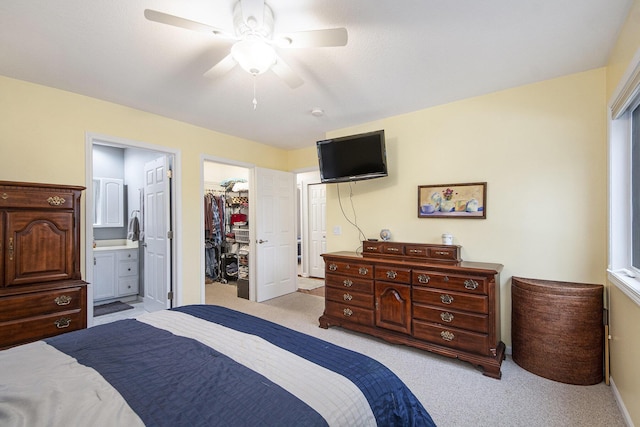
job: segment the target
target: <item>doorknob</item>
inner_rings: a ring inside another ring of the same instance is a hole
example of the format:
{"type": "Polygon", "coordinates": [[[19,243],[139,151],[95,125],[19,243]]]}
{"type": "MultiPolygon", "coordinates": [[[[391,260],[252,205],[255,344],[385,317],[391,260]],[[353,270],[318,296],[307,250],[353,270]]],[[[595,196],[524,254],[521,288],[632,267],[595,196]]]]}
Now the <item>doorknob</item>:
{"type": "Polygon", "coordinates": [[[264,240],[260,239],[256,242],[260,244],[268,242],[268,240],[264,240]]]}

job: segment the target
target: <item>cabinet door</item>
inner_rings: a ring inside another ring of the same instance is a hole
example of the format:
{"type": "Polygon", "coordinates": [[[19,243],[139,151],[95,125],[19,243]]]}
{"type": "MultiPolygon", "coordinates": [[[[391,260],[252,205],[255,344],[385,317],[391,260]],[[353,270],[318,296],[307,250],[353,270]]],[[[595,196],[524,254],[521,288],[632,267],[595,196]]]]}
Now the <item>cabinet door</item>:
{"type": "Polygon", "coordinates": [[[95,212],[94,227],[102,228],[103,227],[124,227],[124,198],[123,194],[124,185],[122,179],[108,178],[98,178],[94,180],[94,187],[98,182],[99,188],[97,192],[94,188],[95,206],[94,205],[95,212]]]}
{"type": "Polygon", "coordinates": [[[93,285],[94,293],[93,297],[95,301],[116,297],[116,285],[117,281],[116,270],[116,252],[108,251],[94,251],[93,285]]]}
{"type": "Polygon", "coordinates": [[[72,279],[74,271],[74,221],[72,212],[33,211],[7,212],[6,217],[7,226],[4,238],[5,262],[5,285],[10,286],[47,281],[72,279]]]}
{"type": "Polygon", "coordinates": [[[409,334],[411,333],[411,287],[407,285],[376,281],[375,286],[375,304],[376,326],[409,334]]]}

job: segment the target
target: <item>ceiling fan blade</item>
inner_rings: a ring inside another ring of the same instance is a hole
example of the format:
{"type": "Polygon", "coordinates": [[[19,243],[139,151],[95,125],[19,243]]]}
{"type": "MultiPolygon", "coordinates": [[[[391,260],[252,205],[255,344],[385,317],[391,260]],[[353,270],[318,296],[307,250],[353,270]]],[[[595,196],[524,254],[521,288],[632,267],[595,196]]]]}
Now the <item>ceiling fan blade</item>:
{"type": "Polygon", "coordinates": [[[227,38],[236,38],[223,30],[201,23],[150,9],[145,9],[144,14],[145,18],[151,21],[199,32],[205,32],[212,33],[217,36],[221,36],[227,38]]]}
{"type": "Polygon", "coordinates": [[[243,20],[249,27],[256,28],[260,28],[263,24],[265,4],[264,0],[240,0],[242,11],[243,20]],[[255,22],[255,24],[251,23],[252,18],[255,22]],[[255,25],[254,27],[251,25],[255,25]]]}
{"type": "Polygon", "coordinates": [[[297,88],[305,82],[279,57],[277,57],[276,62],[270,69],[279,77],[284,80],[287,85],[293,89],[297,88]]]}
{"type": "Polygon", "coordinates": [[[292,48],[325,47],[343,46],[347,45],[348,39],[348,33],[346,28],[333,28],[335,29],[314,30],[289,33],[279,34],[273,39],[279,47],[292,48]]]}
{"type": "Polygon", "coordinates": [[[206,72],[204,73],[204,77],[215,79],[220,77],[230,71],[237,63],[233,58],[231,54],[229,54],[219,62],[206,72]]]}

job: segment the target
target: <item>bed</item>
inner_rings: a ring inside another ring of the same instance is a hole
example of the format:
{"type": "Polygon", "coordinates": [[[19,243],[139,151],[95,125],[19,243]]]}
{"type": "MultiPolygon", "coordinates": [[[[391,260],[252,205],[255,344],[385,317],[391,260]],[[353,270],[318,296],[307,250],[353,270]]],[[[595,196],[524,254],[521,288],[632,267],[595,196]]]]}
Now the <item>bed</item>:
{"type": "Polygon", "coordinates": [[[335,426],[434,426],[432,419],[419,401],[398,377],[382,364],[366,356],[256,317],[220,306],[210,305],[188,305],[78,331],[0,351],[0,425],[25,426],[45,425],[56,426],[88,425],[97,426],[214,426],[335,426]]]}

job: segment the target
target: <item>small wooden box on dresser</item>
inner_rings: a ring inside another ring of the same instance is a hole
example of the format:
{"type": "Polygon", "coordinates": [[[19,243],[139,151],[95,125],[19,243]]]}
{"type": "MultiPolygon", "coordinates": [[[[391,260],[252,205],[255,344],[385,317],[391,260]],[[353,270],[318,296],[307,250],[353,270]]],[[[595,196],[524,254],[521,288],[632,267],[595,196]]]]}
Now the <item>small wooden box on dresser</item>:
{"type": "Polygon", "coordinates": [[[0,181],[0,348],[6,348],[87,327],[87,304],[86,283],[81,279],[80,264],[80,196],[85,187],[0,181]]]}
{"type": "Polygon", "coordinates": [[[500,320],[499,275],[503,265],[490,263],[464,262],[460,259],[460,246],[392,242],[364,241],[362,255],[351,252],[339,252],[323,254],[325,265],[325,310],[319,321],[320,327],[339,326],[352,330],[369,334],[393,343],[406,345],[465,361],[482,368],[485,376],[501,378],[501,365],[505,355],[505,345],[500,340],[500,320]]]}

